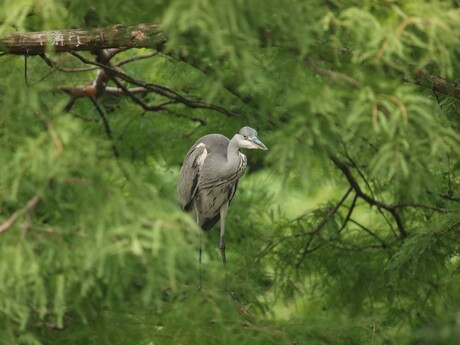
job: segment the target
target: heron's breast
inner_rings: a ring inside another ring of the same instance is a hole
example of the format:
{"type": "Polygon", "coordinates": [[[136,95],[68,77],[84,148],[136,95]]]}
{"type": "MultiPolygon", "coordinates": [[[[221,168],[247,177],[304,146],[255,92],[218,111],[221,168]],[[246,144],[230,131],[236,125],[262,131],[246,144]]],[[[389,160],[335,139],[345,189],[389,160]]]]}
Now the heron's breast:
{"type": "Polygon", "coordinates": [[[196,198],[196,205],[201,215],[207,217],[212,217],[219,213],[222,206],[230,200],[234,193],[234,189],[236,188],[236,180],[231,183],[222,183],[216,186],[207,188],[200,188],[197,193],[196,198]]]}

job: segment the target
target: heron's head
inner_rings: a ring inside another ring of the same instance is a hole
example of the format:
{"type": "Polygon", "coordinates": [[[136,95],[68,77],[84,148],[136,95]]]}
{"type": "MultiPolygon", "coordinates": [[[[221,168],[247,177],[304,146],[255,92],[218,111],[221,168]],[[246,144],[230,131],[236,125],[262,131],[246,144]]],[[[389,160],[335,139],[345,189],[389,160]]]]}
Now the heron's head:
{"type": "Polygon", "coordinates": [[[241,148],[256,149],[267,150],[267,147],[258,139],[256,130],[253,129],[249,127],[242,127],[237,135],[238,137],[238,143],[241,148]]]}

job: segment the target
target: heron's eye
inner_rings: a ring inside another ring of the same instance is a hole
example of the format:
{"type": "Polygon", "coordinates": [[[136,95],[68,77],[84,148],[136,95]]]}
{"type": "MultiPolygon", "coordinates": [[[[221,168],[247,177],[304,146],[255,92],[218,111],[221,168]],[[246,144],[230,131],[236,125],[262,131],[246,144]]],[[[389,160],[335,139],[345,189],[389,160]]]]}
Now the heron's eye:
{"type": "Polygon", "coordinates": [[[248,135],[243,134],[243,138],[246,139],[248,139],[248,135]]]}

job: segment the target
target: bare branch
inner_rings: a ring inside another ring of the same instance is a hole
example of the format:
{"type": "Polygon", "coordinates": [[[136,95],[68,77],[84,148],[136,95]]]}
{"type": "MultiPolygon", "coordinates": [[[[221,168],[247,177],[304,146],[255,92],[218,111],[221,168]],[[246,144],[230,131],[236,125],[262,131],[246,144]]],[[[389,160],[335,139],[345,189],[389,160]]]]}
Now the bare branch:
{"type": "Polygon", "coordinates": [[[98,68],[95,66],[86,67],[78,68],[68,68],[56,66],[54,67],[59,71],[67,73],[75,73],[88,72],[96,70],[98,68]]]}
{"type": "MultiPolygon", "coordinates": [[[[433,91],[437,92],[460,99],[460,86],[458,82],[448,80],[436,75],[434,75],[423,69],[419,68],[414,65],[410,66],[414,78],[413,82],[418,85],[426,87],[431,87],[433,91]]],[[[404,78],[405,81],[411,81],[407,79],[409,78],[404,78]]]]}
{"type": "Polygon", "coordinates": [[[391,204],[390,206],[395,209],[400,208],[405,208],[409,207],[414,208],[418,208],[425,209],[442,213],[457,212],[460,210],[458,209],[447,209],[435,206],[427,205],[417,203],[413,203],[401,202],[399,203],[391,204]]]}
{"type": "Polygon", "coordinates": [[[66,86],[62,86],[57,89],[60,91],[62,91],[66,93],[75,98],[88,97],[92,97],[96,95],[96,90],[94,86],[90,85],[80,85],[78,86],[70,87],[66,86]]]}
{"type": "Polygon", "coordinates": [[[118,48],[153,48],[157,50],[162,50],[167,38],[158,24],[140,24],[134,26],[118,25],[102,28],[97,28],[88,30],[78,29],[57,30],[37,32],[14,33],[7,37],[0,39],[0,51],[12,54],[29,55],[43,54],[49,51],[60,52],[91,51],[95,49],[118,48]]]}
{"type": "Polygon", "coordinates": [[[181,103],[191,108],[200,108],[213,110],[232,117],[238,116],[236,114],[222,107],[212,104],[210,104],[199,101],[192,100],[181,95],[173,90],[157,84],[149,83],[144,82],[133,78],[121,71],[113,67],[97,62],[90,61],[77,53],[73,52],[71,54],[75,56],[84,63],[97,66],[105,70],[109,75],[114,76],[134,85],[143,87],[153,92],[181,103]]]}
{"type": "Polygon", "coordinates": [[[460,219],[459,219],[452,224],[445,230],[441,232],[436,232],[435,235],[441,236],[446,234],[453,230],[460,225],[460,219]]]}
{"type": "Polygon", "coordinates": [[[438,196],[441,198],[451,201],[456,202],[460,202],[460,197],[456,196],[446,193],[436,193],[431,191],[427,191],[427,193],[431,195],[438,196]]]}
{"type": "Polygon", "coordinates": [[[351,77],[342,73],[329,70],[322,68],[313,63],[313,60],[307,56],[306,60],[310,66],[313,71],[317,73],[333,79],[337,79],[342,80],[356,87],[360,87],[360,83],[358,81],[351,77]]]}
{"type": "MultiPolygon", "coordinates": [[[[19,210],[12,214],[5,222],[0,225],[0,234],[7,231],[8,230],[14,225],[21,213],[25,211],[30,212],[35,208],[41,198],[37,195],[36,195],[30,199],[26,204],[26,205],[19,210]]],[[[23,226],[26,227],[26,225],[23,226]]],[[[27,218],[26,221],[27,223],[27,218]]]]}
{"type": "Polygon", "coordinates": [[[382,248],[387,248],[388,246],[388,244],[384,241],[377,235],[369,229],[360,223],[353,219],[350,219],[350,222],[354,223],[356,225],[360,228],[362,229],[373,237],[377,239],[381,244],[382,248]]]}
{"type": "Polygon", "coordinates": [[[345,163],[341,162],[338,158],[331,154],[330,158],[336,166],[340,169],[347,179],[353,189],[356,191],[357,195],[371,205],[381,208],[389,212],[392,216],[395,221],[401,237],[402,238],[406,237],[408,234],[405,228],[400,215],[394,206],[386,204],[377,200],[363,192],[359,184],[353,176],[350,171],[349,167],[345,163]]]}
{"type": "Polygon", "coordinates": [[[248,105],[250,105],[253,100],[253,97],[249,95],[244,95],[236,88],[232,84],[216,78],[216,74],[214,70],[208,65],[204,65],[201,63],[191,58],[179,53],[179,59],[185,63],[186,63],[202,73],[208,77],[210,77],[221,84],[223,88],[227,90],[230,93],[237,98],[242,102],[248,105]]]}
{"type": "Polygon", "coordinates": [[[310,237],[305,246],[300,258],[299,259],[295,267],[299,267],[301,263],[304,259],[307,253],[308,253],[308,249],[312,241],[313,236],[321,230],[338,210],[345,201],[353,189],[351,186],[346,192],[344,195],[336,205],[328,211],[326,215],[320,223],[312,230],[304,234],[305,235],[309,235],[310,237]]]}
{"type": "Polygon", "coordinates": [[[356,206],[357,198],[358,200],[358,196],[356,193],[353,199],[352,204],[351,204],[348,212],[343,222],[341,227],[338,232],[340,233],[346,226],[356,206]]]}
{"type": "MultiPolygon", "coordinates": [[[[369,182],[362,171],[359,166],[351,157],[347,152],[346,154],[347,158],[350,162],[351,163],[353,168],[356,169],[356,170],[363,181],[364,182],[371,197],[375,199],[375,196],[372,188],[369,182]]],[[[377,207],[377,210],[383,218],[390,228],[390,229],[395,236],[397,236],[397,234],[392,223],[388,217],[382,210],[380,207],[377,207]]]]}
{"type": "Polygon", "coordinates": [[[204,126],[206,125],[206,121],[200,118],[175,112],[168,109],[165,109],[165,111],[179,118],[183,118],[188,119],[192,121],[197,122],[202,126],[204,126]]]}
{"type": "Polygon", "coordinates": [[[89,97],[95,107],[100,116],[103,123],[104,129],[106,133],[108,139],[111,141],[112,145],[112,150],[114,154],[114,156],[118,158],[119,154],[113,138],[112,131],[107,119],[105,115],[105,112],[102,107],[98,104],[97,100],[93,97],[89,97]]]}
{"type": "MultiPolygon", "coordinates": [[[[115,87],[106,87],[105,93],[109,94],[118,95],[124,95],[125,93],[126,92],[122,89],[115,87]]],[[[128,88],[126,89],[128,93],[132,94],[141,93],[146,93],[153,92],[143,87],[134,87],[132,88],[128,88]]]]}
{"type": "Polygon", "coordinates": [[[153,57],[159,54],[159,52],[157,51],[151,53],[142,55],[138,55],[122,60],[118,61],[115,63],[114,64],[115,66],[119,66],[132,62],[153,57]]]}
{"type": "Polygon", "coordinates": [[[2,233],[6,231],[12,227],[17,220],[17,219],[19,216],[20,212],[15,212],[5,222],[0,225],[0,233],[2,233]]]}
{"type": "Polygon", "coordinates": [[[331,208],[321,222],[312,230],[306,233],[305,235],[309,235],[312,236],[318,232],[324,227],[334,214],[335,214],[345,201],[350,193],[351,193],[353,189],[354,188],[350,187],[343,196],[337,204],[332,208],[331,208]]]}

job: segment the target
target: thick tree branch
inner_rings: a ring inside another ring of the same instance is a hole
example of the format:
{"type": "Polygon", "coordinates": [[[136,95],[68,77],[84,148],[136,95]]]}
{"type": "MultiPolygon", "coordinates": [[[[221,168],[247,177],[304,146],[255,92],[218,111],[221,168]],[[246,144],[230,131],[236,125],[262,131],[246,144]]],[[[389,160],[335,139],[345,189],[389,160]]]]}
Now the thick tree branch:
{"type": "Polygon", "coordinates": [[[90,51],[109,48],[118,48],[122,47],[131,48],[153,48],[157,50],[161,50],[166,42],[166,36],[157,24],[140,24],[133,26],[119,25],[103,28],[98,28],[90,30],[76,29],[59,30],[36,32],[14,33],[7,37],[0,39],[0,51],[12,54],[29,55],[34,55],[43,54],[47,52],[59,52],[90,51]]]}
{"type": "Polygon", "coordinates": [[[458,82],[448,80],[436,75],[434,75],[425,70],[412,65],[411,68],[414,78],[414,83],[421,86],[426,87],[431,87],[433,91],[434,91],[460,99],[460,86],[458,82]]]}

